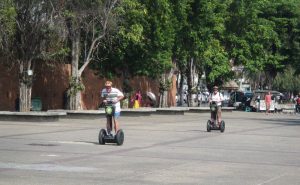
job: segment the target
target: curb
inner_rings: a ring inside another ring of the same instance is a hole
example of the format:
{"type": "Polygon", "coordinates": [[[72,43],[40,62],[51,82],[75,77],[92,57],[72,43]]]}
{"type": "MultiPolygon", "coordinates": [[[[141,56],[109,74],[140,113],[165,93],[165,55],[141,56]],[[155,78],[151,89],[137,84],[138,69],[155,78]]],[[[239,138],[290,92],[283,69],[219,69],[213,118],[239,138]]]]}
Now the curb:
{"type": "MultiPolygon", "coordinates": [[[[34,122],[50,122],[59,121],[59,119],[100,119],[106,117],[104,109],[94,110],[67,110],[60,109],[56,110],[49,110],[46,112],[18,112],[0,111],[0,121],[13,121],[34,122]]],[[[142,108],[144,107],[136,109],[122,109],[121,116],[128,117],[138,117],[142,116],[161,115],[185,115],[185,113],[206,113],[210,112],[209,107],[181,107],[159,108],[142,108]]],[[[224,107],[222,111],[226,112],[230,112],[236,109],[229,107],[224,107]]]]}

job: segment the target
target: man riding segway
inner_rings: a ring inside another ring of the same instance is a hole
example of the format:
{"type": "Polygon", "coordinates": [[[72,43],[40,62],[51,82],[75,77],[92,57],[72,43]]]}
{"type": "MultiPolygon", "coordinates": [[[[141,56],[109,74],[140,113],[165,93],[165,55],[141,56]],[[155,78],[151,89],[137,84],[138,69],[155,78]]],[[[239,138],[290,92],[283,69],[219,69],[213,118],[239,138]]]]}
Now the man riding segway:
{"type": "Polygon", "coordinates": [[[101,96],[103,99],[103,103],[105,106],[105,108],[107,123],[106,125],[107,129],[101,129],[99,135],[99,144],[105,144],[105,142],[113,143],[117,143],[117,145],[123,145],[124,135],[123,130],[119,129],[119,124],[118,119],[120,116],[121,109],[120,104],[120,102],[124,97],[123,93],[118,89],[112,87],[112,82],[110,81],[106,81],[105,86],[105,87],[101,92],[101,96]],[[114,125],[115,135],[114,137],[112,133],[113,127],[114,125]]]}
{"type": "Polygon", "coordinates": [[[210,132],[210,130],[219,130],[222,132],[224,132],[225,128],[225,123],[221,118],[221,111],[222,101],[224,100],[223,95],[219,92],[218,91],[218,87],[216,86],[213,87],[213,92],[211,93],[209,97],[209,101],[211,113],[211,118],[207,123],[207,131],[210,132]]]}

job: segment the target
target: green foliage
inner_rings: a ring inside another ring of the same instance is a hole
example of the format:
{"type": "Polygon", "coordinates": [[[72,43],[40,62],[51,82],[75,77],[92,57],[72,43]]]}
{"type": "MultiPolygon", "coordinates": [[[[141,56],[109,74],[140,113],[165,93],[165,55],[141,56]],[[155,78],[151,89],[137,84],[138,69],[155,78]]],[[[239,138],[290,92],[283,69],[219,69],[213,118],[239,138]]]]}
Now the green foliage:
{"type": "Polygon", "coordinates": [[[24,64],[30,63],[29,64],[23,66],[33,66],[31,63],[38,60],[42,61],[55,60],[54,56],[59,55],[60,58],[63,54],[61,49],[63,42],[59,34],[59,30],[53,26],[56,22],[53,16],[55,12],[54,5],[49,2],[42,2],[38,0],[26,1],[12,1],[4,0],[7,4],[7,8],[1,9],[0,7],[0,20],[5,26],[1,28],[2,29],[3,38],[8,39],[1,42],[5,56],[10,57],[12,61],[20,61],[24,64]],[[1,18],[6,17],[6,20],[1,18]]]}
{"type": "Polygon", "coordinates": [[[159,83],[159,92],[162,93],[165,91],[168,91],[170,88],[172,84],[173,83],[169,80],[165,80],[167,81],[160,80],[159,83]]]}
{"type": "Polygon", "coordinates": [[[172,67],[172,49],[174,42],[174,25],[172,21],[172,8],[169,2],[165,0],[149,1],[128,0],[124,0],[117,9],[117,14],[120,20],[118,26],[118,33],[106,41],[99,51],[99,58],[105,58],[107,59],[94,65],[94,69],[98,69],[103,76],[107,76],[109,72],[118,75],[130,76],[141,75],[152,77],[157,77],[172,67]]]}
{"type": "MultiPolygon", "coordinates": [[[[111,78],[118,76],[128,77],[138,75],[145,75],[150,77],[157,78],[172,67],[172,61],[176,61],[177,65],[181,74],[187,73],[189,60],[193,59],[199,74],[205,71],[208,83],[220,85],[233,76],[229,61],[234,61],[234,65],[243,65],[249,73],[255,73],[263,70],[274,78],[278,72],[283,72],[286,66],[291,64],[295,69],[294,73],[300,73],[300,1],[295,0],[148,0],[121,0],[112,13],[114,19],[108,22],[110,35],[107,35],[103,41],[98,43],[97,50],[93,51],[93,67],[98,70],[100,75],[111,78]]],[[[54,15],[63,15],[70,35],[80,31],[81,59],[86,58],[89,45],[95,36],[103,31],[102,25],[94,22],[101,23],[100,16],[106,0],[65,0],[61,10],[56,9],[61,1],[53,0],[52,5],[47,1],[31,0],[32,1],[1,0],[0,5],[0,49],[18,60],[53,60],[62,59],[71,51],[65,46],[69,44],[59,33],[63,30],[56,30],[62,26],[56,26],[59,21],[55,22],[54,15]],[[56,10],[61,12],[53,14],[56,10]]],[[[161,89],[168,89],[168,84],[161,84],[161,89]]],[[[276,77],[276,83],[281,84],[279,77],[276,77]]]]}
{"type": "MultiPolygon", "coordinates": [[[[276,72],[281,70],[285,64],[295,56],[295,46],[299,44],[292,44],[292,39],[296,39],[296,25],[299,25],[299,10],[295,7],[299,7],[299,2],[290,0],[288,1],[276,1],[278,0],[263,1],[259,0],[247,1],[234,0],[229,9],[231,13],[230,18],[227,22],[227,47],[230,54],[230,58],[234,59],[235,65],[243,64],[248,71],[255,72],[265,70],[270,72],[274,76],[276,76],[276,72]],[[294,45],[293,49],[290,47],[294,45]],[[290,51],[293,50],[294,54],[290,51]]],[[[295,41],[299,41],[297,38],[295,41]]]]}
{"type": "Polygon", "coordinates": [[[11,41],[14,34],[15,33],[16,25],[15,19],[16,15],[16,11],[12,0],[2,0],[0,3],[0,45],[0,49],[3,49],[4,45],[7,45],[3,42],[7,42],[6,43],[11,41]]]}
{"type": "Polygon", "coordinates": [[[85,87],[83,83],[75,77],[71,77],[69,83],[69,87],[67,91],[67,95],[70,96],[75,96],[77,93],[85,90],[85,87]]]}
{"type": "Polygon", "coordinates": [[[203,59],[205,62],[206,78],[208,84],[211,84],[220,85],[226,81],[233,76],[227,55],[227,54],[224,50],[224,49],[220,44],[218,40],[214,40],[206,50],[204,53],[203,59]]]}
{"type": "Polygon", "coordinates": [[[173,17],[172,6],[168,0],[146,0],[142,2],[146,8],[146,20],[148,24],[144,27],[145,32],[144,33],[145,40],[145,44],[143,48],[145,52],[144,60],[143,64],[139,67],[138,73],[143,74],[154,77],[164,73],[164,72],[172,67],[172,60],[171,62],[172,54],[172,50],[174,42],[175,33],[173,21],[173,17]]]}
{"type": "Polygon", "coordinates": [[[123,90],[125,93],[129,93],[133,92],[133,88],[132,87],[130,84],[129,80],[127,79],[126,78],[123,82],[123,90]]]}
{"type": "Polygon", "coordinates": [[[208,84],[221,83],[232,77],[230,67],[228,54],[226,50],[224,45],[225,41],[225,23],[228,18],[227,11],[226,11],[230,1],[225,1],[221,2],[216,0],[212,1],[206,0],[196,1],[192,4],[192,10],[193,10],[191,26],[192,30],[192,34],[191,43],[192,47],[191,51],[193,51],[192,56],[196,56],[201,63],[198,64],[200,71],[204,67],[206,74],[208,84]]]}
{"type": "Polygon", "coordinates": [[[300,92],[300,75],[295,75],[295,69],[294,69],[290,66],[288,66],[283,72],[278,74],[274,80],[273,85],[274,89],[276,89],[283,92],[300,92]]]}

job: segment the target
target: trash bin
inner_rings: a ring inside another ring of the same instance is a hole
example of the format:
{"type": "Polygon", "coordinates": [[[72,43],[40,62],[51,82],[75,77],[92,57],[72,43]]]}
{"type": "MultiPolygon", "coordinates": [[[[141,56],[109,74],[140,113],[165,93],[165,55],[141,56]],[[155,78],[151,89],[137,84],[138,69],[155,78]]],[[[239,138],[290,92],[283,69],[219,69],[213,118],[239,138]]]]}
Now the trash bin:
{"type": "Polygon", "coordinates": [[[40,97],[34,97],[36,98],[32,98],[31,101],[31,111],[41,111],[42,109],[42,102],[40,97]]]}

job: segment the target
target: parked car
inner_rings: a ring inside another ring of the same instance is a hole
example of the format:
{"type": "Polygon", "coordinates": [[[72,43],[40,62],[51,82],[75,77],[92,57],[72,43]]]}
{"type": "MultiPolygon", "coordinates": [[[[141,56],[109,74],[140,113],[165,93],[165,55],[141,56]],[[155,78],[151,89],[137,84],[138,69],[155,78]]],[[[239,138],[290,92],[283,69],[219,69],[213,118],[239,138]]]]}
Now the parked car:
{"type": "MultiPolygon", "coordinates": [[[[182,93],[183,103],[187,103],[187,93],[188,95],[187,91],[185,91],[182,93]]],[[[176,103],[179,103],[180,96],[177,92],[175,99],[176,97],[176,103]]]]}
{"type": "Polygon", "coordinates": [[[271,90],[255,90],[253,94],[253,96],[250,103],[250,108],[251,106],[252,111],[265,111],[265,104],[264,99],[265,101],[265,95],[269,92],[271,92],[272,97],[271,98],[272,100],[270,110],[273,111],[277,111],[278,107],[278,104],[283,96],[284,96],[283,94],[277,91],[271,90]]]}
{"type": "Polygon", "coordinates": [[[201,103],[199,102],[203,103],[207,103],[208,101],[209,93],[207,92],[202,92],[201,94],[201,91],[198,95],[198,102],[201,103]]]}
{"type": "Polygon", "coordinates": [[[243,101],[245,96],[244,93],[245,92],[239,91],[235,91],[230,93],[230,98],[228,102],[228,107],[234,107],[238,108],[243,101]]]}

